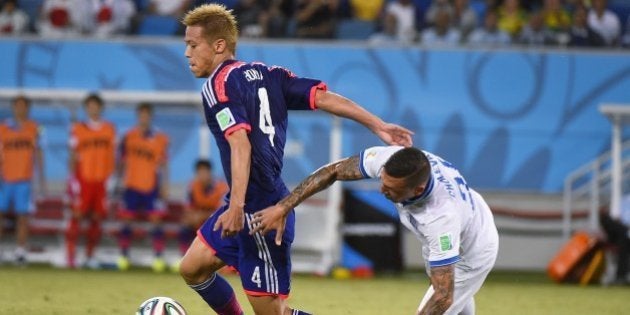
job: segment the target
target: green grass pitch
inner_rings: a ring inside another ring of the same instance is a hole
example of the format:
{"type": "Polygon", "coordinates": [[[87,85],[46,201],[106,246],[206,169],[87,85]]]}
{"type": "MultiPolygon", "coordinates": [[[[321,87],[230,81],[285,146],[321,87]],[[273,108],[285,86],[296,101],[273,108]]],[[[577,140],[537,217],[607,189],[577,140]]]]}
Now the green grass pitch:
{"type": "MultiPolygon", "coordinates": [[[[83,271],[61,270],[44,267],[17,268],[4,266],[0,268],[0,314],[133,314],[140,303],[151,296],[169,296],[181,302],[190,314],[208,314],[209,310],[201,299],[175,274],[154,274],[147,270],[132,270],[127,272],[107,271],[83,271]]],[[[561,286],[550,282],[541,274],[513,273],[493,273],[476,297],[477,314],[630,314],[630,287],[613,287],[605,288],[597,286],[581,287],[570,285],[561,286]]],[[[388,276],[367,280],[337,280],[307,276],[294,276],[290,304],[317,314],[343,315],[358,314],[364,315],[379,314],[413,314],[428,285],[427,277],[421,272],[409,273],[402,276],[388,276]]],[[[247,314],[253,314],[246,301],[236,277],[229,275],[228,280],[232,283],[247,314]]]]}

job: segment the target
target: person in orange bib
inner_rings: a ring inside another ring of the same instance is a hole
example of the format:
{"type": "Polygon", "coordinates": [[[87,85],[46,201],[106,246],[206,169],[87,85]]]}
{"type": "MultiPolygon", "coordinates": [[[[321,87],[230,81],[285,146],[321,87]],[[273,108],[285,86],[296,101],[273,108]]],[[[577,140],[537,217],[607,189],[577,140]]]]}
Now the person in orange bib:
{"type": "Polygon", "coordinates": [[[7,120],[0,125],[0,169],[2,181],[0,185],[0,237],[2,232],[4,214],[11,208],[16,215],[16,234],[17,246],[15,250],[15,262],[21,265],[26,263],[26,248],[28,237],[28,217],[34,210],[31,195],[31,185],[35,167],[39,177],[40,193],[45,193],[45,183],[43,171],[43,156],[39,141],[39,129],[37,124],[29,118],[30,100],[23,96],[18,96],[12,102],[13,118],[7,120]]]}
{"type": "Polygon", "coordinates": [[[209,160],[200,159],[195,164],[195,177],[189,186],[188,195],[188,203],[182,216],[181,227],[179,235],[179,248],[182,256],[185,254],[196,235],[197,230],[217,208],[223,205],[224,201],[223,199],[229,190],[227,183],[219,179],[213,177],[212,170],[212,165],[209,160]]]}
{"type": "Polygon", "coordinates": [[[145,217],[152,225],[151,235],[155,257],[153,264],[154,271],[161,272],[165,270],[166,264],[162,257],[165,245],[165,236],[161,221],[166,213],[164,202],[167,198],[168,178],[168,154],[169,140],[168,136],[152,127],[153,109],[152,104],[142,103],[136,108],[137,118],[137,125],[126,133],[119,147],[120,158],[119,171],[123,174],[124,186],[123,200],[118,216],[122,221],[122,226],[118,234],[118,240],[121,253],[117,263],[119,269],[124,270],[130,267],[129,250],[133,236],[132,221],[145,217]]]}
{"type": "Polygon", "coordinates": [[[94,257],[94,251],[101,238],[101,221],[107,217],[107,201],[106,182],[113,173],[115,166],[115,149],[116,133],[114,125],[101,119],[104,103],[101,97],[96,94],[91,94],[84,100],[84,107],[88,117],[87,121],[77,122],[72,125],[70,137],[70,161],[69,166],[71,177],[69,181],[69,192],[72,197],[72,215],[66,233],[68,266],[75,269],[76,244],[81,232],[80,222],[86,218],[89,222],[86,233],[87,238],[86,247],[86,258],[85,266],[92,269],[100,268],[100,264],[94,257]]]}

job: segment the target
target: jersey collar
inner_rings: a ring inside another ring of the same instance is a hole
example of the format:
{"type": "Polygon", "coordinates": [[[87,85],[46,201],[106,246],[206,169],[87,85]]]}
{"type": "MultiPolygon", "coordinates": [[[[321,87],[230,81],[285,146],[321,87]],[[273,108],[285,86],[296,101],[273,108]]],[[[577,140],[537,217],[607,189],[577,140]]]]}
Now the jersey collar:
{"type": "Polygon", "coordinates": [[[217,66],[210,76],[207,79],[214,80],[215,75],[223,68],[228,65],[233,63],[237,61],[234,59],[227,59],[217,66]]]}
{"type": "Polygon", "coordinates": [[[411,198],[407,200],[401,202],[402,205],[405,206],[411,205],[421,201],[423,201],[427,199],[431,193],[434,187],[434,180],[432,174],[430,174],[427,183],[425,190],[419,195],[411,198]]]}

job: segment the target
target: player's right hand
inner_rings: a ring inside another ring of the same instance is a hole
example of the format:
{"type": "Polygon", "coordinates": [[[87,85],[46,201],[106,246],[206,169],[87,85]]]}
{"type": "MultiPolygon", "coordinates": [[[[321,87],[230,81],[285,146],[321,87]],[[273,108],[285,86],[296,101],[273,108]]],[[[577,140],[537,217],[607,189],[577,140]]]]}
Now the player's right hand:
{"type": "Polygon", "coordinates": [[[244,225],[244,212],[242,208],[240,209],[230,207],[227,211],[220,215],[216,222],[213,231],[221,230],[221,237],[231,237],[235,236],[243,229],[244,225]]]}
{"type": "Polygon", "coordinates": [[[260,232],[264,235],[272,230],[276,231],[275,241],[276,245],[280,246],[282,242],[282,238],[284,233],[288,213],[283,205],[277,204],[263,210],[256,212],[252,218],[250,235],[260,232]]]}
{"type": "Polygon", "coordinates": [[[414,133],[411,131],[401,126],[394,124],[388,123],[384,123],[377,129],[373,132],[382,140],[389,145],[398,145],[406,147],[410,147],[413,143],[412,137],[414,133]]]}

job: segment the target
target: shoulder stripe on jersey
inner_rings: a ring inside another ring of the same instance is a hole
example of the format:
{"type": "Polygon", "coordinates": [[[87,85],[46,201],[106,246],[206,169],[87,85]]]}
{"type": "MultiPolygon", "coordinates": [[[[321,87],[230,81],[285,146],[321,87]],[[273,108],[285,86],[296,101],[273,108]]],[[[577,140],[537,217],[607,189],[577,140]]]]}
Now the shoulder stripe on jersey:
{"type": "Polygon", "coordinates": [[[245,65],[245,63],[238,61],[226,66],[222,69],[219,72],[214,79],[214,91],[216,91],[217,100],[220,102],[227,102],[229,99],[226,92],[225,87],[225,83],[227,80],[231,71],[245,65]]]}
{"type": "Polygon", "coordinates": [[[450,265],[456,263],[460,261],[461,259],[459,255],[453,257],[437,261],[429,261],[430,268],[431,267],[438,267],[450,265]]]}
{"type": "Polygon", "coordinates": [[[289,77],[293,78],[297,77],[293,72],[283,67],[274,65],[275,66],[268,67],[269,71],[274,71],[272,70],[278,69],[285,72],[289,77]]]}
{"type": "Polygon", "coordinates": [[[207,103],[209,107],[212,107],[217,104],[216,98],[214,95],[214,93],[210,87],[210,80],[208,80],[204,85],[202,89],[202,94],[207,103]]]}

